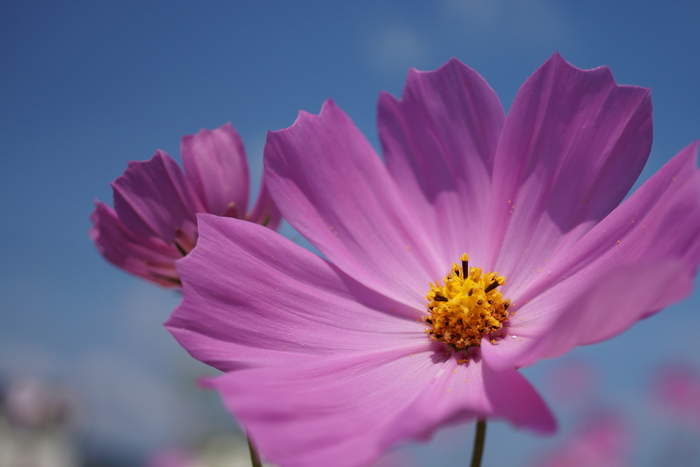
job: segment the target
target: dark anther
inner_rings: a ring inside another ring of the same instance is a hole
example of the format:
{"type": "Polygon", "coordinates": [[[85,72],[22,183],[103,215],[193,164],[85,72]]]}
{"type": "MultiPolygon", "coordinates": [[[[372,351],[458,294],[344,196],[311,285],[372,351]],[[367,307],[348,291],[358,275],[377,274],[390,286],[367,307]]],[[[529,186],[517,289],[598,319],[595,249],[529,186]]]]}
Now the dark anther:
{"type": "Polygon", "coordinates": [[[187,253],[181,245],[176,241],[174,243],[176,247],[183,256],[186,256],[187,253]]]}
{"type": "Polygon", "coordinates": [[[426,322],[427,323],[431,325],[433,324],[432,320],[429,318],[425,320],[426,322]]]}
{"type": "Polygon", "coordinates": [[[488,293],[496,288],[500,285],[498,282],[499,281],[494,281],[485,289],[485,293],[488,293]]]}
{"type": "Polygon", "coordinates": [[[440,301],[447,302],[448,300],[448,299],[439,294],[436,294],[434,300],[436,301],[440,301]]]}
{"type": "Polygon", "coordinates": [[[465,277],[469,274],[469,270],[468,261],[462,261],[462,270],[464,271],[465,277]]]}
{"type": "Polygon", "coordinates": [[[440,339],[444,336],[441,334],[435,334],[435,336],[436,338],[440,339]]]}
{"type": "Polygon", "coordinates": [[[506,310],[507,310],[510,305],[510,303],[508,302],[504,302],[503,306],[505,311],[506,310]]]}
{"type": "Polygon", "coordinates": [[[468,296],[471,296],[473,294],[474,290],[475,289],[471,288],[468,293],[468,296]]]}

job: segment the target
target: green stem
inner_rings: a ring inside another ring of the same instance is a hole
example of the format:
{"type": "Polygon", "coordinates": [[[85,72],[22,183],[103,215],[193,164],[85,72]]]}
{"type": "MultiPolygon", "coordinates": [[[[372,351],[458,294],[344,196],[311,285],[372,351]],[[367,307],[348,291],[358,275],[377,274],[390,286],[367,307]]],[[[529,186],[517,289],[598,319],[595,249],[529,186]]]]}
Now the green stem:
{"type": "Polygon", "coordinates": [[[486,419],[478,419],[476,427],[476,431],[474,443],[474,448],[470,467],[480,467],[484,449],[484,445],[486,432],[486,419]]]}
{"type": "Polygon", "coordinates": [[[261,462],[258,454],[250,438],[248,438],[248,443],[250,454],[251,459],[252,467],[262,467],[262,463],[261,462]]]}

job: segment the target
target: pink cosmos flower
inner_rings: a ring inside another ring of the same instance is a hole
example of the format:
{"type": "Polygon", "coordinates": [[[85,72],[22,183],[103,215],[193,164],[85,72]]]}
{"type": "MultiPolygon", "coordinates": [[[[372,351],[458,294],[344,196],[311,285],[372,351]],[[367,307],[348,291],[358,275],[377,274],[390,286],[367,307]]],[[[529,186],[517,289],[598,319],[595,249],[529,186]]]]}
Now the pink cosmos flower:
{"type": "Polygon", "coordinates": [[[194,467],[198,466],[196,453],[188,448],[177,446],[172,446],[159,449],[149,455],[145,463],[147,467],[194,467]]]}
{"type": "Polygon", "coordinates": [[[114,194],[114,210],[98,200],[91,218],[94,225],[90,230],[90,236],[100,252],[108,261],[129,272],[166,287],[179,287],[181,283],[173,263],[192,250],[198,238],[196,213],[206,213],[250,221],[276,229],[281,219],[263,179],[257,201],[251,211],[247,212],[249,189],[249,177],[245,151],[240,137],[233,127],[228,123],[215,130],[201,130],[198,134],[182,137],[181,155],[185,170],[184,174],[175,161],[164,151],[158,150],[148,162],[130,162],[126,171],[112,183],[114,194]]]}
{"type": "Polygon", "coordinates": [[[633,437],[630,428],[620,416],[614,413],[608,413],[597,415],[584,423],[564,444],[557,449],[547,453],[532,465],[539,467],[626,467],[632,465],[628,459],[629,452],[633,437]]]}
{"type": "Polygon", "coordinates": [[[192,253],[177,263],[185,296],[166,326],[194,357],[227,373],[209,381],[258,446],[263,458],[282,466],[360,466],[369,464],[388,447],[400,441],[428,438],[439,426],[477,418],[500,418],[520,427],[544,433],[555,431],[555,420],[540,396],[516,369],[567,352],[575,346],[604,341],[689,293],[700,258],[700,175],[695,163],[696,143],[683,150],[622,203],[650,154],[652,131],[649,90],[616,85],[608,68],[580,71],[556,54],[535,72],[520,89],[507,116],[494,92],[477,72],[453,59],[434,72],[410,71],[401,101],[385,93],[379,99],[378,124],[386,165],[348,117],[330,100],[317,116],[302,112],[292,127],[269,134],[265,150],[266,175],[272,196],[287,220],[321,252],[319,256],[258,225],[212,216],[199,216],[201,239],[192,253]]]}
{"type": "Polygon", "coordinates": [[[686,423],[696,429],[700,429],[700,374],[690,366],[680,363],[669,363],[656,375],[653,389],[654,401],[660,409],[676,421],[686,423]]]}

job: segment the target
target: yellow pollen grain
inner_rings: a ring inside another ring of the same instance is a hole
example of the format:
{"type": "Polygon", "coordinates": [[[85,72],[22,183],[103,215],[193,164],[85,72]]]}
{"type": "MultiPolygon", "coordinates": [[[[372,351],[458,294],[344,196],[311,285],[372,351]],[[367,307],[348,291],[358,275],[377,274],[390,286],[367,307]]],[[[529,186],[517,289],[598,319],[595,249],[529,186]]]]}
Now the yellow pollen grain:
{"type": "Polygon", "coordinates": [[[422,318],[430,327],[426,330],[432,340],[444,342],[455,349],[466,349],[473,346],[479,346],[483,336],[489,336],[502,328],[503,324],[509,317],[510,300],[504,299],[498,288],[505,283],[505,278],[494,272],[483,273],[481,268],[468,266],[469,256],[465,253],[460,258],[460,264],[453,263],[451,271],[442,280],[430,284],[430,289],[427,294],[429,316],[422,318]]]}

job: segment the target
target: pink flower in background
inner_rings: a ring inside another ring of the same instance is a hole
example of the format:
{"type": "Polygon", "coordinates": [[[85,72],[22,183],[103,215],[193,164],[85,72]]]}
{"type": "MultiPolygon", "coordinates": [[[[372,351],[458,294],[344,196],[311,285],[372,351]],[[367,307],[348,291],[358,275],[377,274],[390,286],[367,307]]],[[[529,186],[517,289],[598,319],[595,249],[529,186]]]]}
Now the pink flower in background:
{"type": "Polygon", "coordinates": [[[547,453],[534,463],[532,467],[624,467],[632,465],[628,458],[633,438],[632,431],[622,418],[614,413],[596,415],[587,421],[557,449],[547,453]]]}
{"type": "Polygon", "coordinates": [[[581,408],[582,403],[589,401],[595,398],[597,391],[596,384],[599,377],[595,369],[590,362],[569,357],[565,359],[560,360],[554,365],[550,365],[546,375],[544,383],[547,387],[547,393],[561,405],[567,405],[581,408]]]}
{"type": "Polygon", "coordinates": [[[654,391],[655,401],[661,409],[675,420],[687,423],[696,429],[700,430],[700,374],[693,368],[680,364],[669,364],[656,375],[654,383],[654,391]]]}
{"type": "Polygon", "coordinates": [[[266,174],[270,191],[285,218],[321,252],[319,256],[258,225],[202,214],[198,247],[177,265],[183,284],[183,301],[166,325],[192,356],[228,373],[210,381],[268,461],[285,466],[366,466],[397,441],[428,439],[439,426],[477,418],[500,418],[520,427],[543,433],[555,431],[555,420],[546,405],[517,369],[565,353],[574,347],[606,340],[689,293],[700,258],[700,175],[696,167],[696,143],[683,150],[622,203],[649,155],[652,133],[649,90],[616,85],[607,67],[580,71],[556,54],[535,72],[520,89],[507,117],[496,95],[480,75],[455,59],[433,72],[410,71],[401,101],[385,93],[380,97],[378,122],[386,166],[350,119],[330,100],[317,116],[302,112],[292,127],[269,134],[265,150],[266,174]]]}
{"type": "Polygon", "coordinates": [[[159,449],[149,455],[145,463],[146,467],[199,467],[199,465],[196,453],[192,450],[184,447],[176,446],[172,446],[159,449]]]}
{"type": "Polygon", "coordinates": [[[75,396],[66,388],[52,386],[40,380],[29,378],[12,381],[7,390],[4,410],[14,424],[31,429],[44,429],[48,427],[75,424],[80,410],[79,404],[75,396]]]}
{"type": "Polygon", "coordinates": [[[96,201],[96,208],[91,217],[93,224],[90,235],[98,249],[108,261],[129,272],[167,287],[180,287],[180,281],[173,263],[193,249],[198,237],[196,213],[207,213],[255,222],[276,230],[282,217],[273,203],[263,179],[257,201],[250,212],[247,211],[250,187],[246,155],[240,136],[229,123],[215,130],[201,130],[198,134],[182,137],[181,155],[185,170],[185,174],[169,155],[159,149],[148,162],[130,162],[126,171],[112,183],[114,194],[114,210],[100,201],[96,201]]]}

